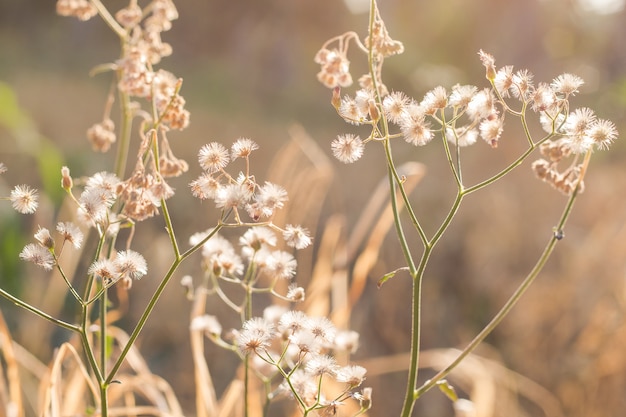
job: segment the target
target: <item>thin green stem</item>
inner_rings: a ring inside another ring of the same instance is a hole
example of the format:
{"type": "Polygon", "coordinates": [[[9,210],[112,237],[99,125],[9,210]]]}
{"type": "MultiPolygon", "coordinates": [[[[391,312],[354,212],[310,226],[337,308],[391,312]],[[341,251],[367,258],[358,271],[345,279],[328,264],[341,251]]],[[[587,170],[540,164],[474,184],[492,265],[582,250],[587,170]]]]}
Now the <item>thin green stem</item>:
{"type": "MultiPolygon", "coordinates": [[[[581,177],[577,186],[568,201],[553,234],[547,244],[536,264],[504,305],[487,325],[476,336],[450,365],[438,373],[414,392],[414,399],[416,400],[423,394],[434,386],[460,364],[464,358],[474,351],[477,347],[497,326],[504,319],[534,281],[544,267],[553,251],[557,243],[562,237],[561,233],[571,213],[575,201],[578,195],[583,174],[581,177]]],[[[586,163],[588,163],[590,153],[587,154],[586,163]]]]}
{"type": "Polygon", "coordinates": [[[111,383],[116,374],[119,370],[134,343],[155,307],[163,292],[181,263],[188,257],[200,248],[222,228],[219,224],[202,240],[179,256],[175,258],[166,274],[152,296],[134,329],[116,361],[109,372],[107,377],[104,383],[107,385],[111,383]]]}
{"type": "Polygon", "coordinates": [[[56,318],[44,312],[24,301],[14,296],[6,291],[2,288],[0,288],[0,295],[7,299],[16,305],[23,308],[40,317],[58,326],[66,329],[72,331],[79,332],[82,330],[77,326],[56,318]]]}

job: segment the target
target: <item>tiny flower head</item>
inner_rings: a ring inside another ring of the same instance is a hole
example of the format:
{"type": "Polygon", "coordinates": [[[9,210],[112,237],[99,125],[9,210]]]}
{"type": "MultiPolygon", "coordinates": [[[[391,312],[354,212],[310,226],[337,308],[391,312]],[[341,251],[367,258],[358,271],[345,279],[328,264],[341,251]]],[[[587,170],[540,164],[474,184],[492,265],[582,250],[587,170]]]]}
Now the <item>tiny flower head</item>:
{"type": "Polygon", "coordinates": [[[244,251],[251,255],[255,252],[260,250],[265,247],[272,247],[276,245],[277,241],[276,235],[270,228],[263,226],[257,226],[249,229],[240,237],[239,241],[242,246],[248,250],[244,251]]]}
{"type": "Polygon", "coordinates": [[[233,160],[239,158],[245,158],[249,157],[251,153],[259,148],[258,144],[252,140],[247,138],[240,138],[235,141],[231,147],[231,156],[233,160]]]}
{"type": "Polygon", "coordinates": [[[214,199],[217,195],[221,185],[218,180],[214,178],[211,174],[204,172],[195,180],[190,183],[191,193],[192,191],[193,196],[203,200],[206,199],[214,199]]]}
{"type": "Polygon", "coordinates": [[[71,190],[73,186],[73,182],[72,177],[71,177],[69,168],[65,166],[63,166],[61,170],[62,179],[61,183],[64,190],[69,191],[71,190]]]}
{"type": "Polygon", "coordinates": [[[40,267],[46,270],[51,270],[55,266],[56,262],[53,255],[50,250],[43,246],[38,244],[31,244],[26,245],[23,249],[19,255],[20,259],[26,261],[31,262],[40,267]]]}
{"type": "Polygon", "coordinates": [[[359,386],[365,380],[366,368],[356,365],[350,365],[340,368],[337,372],[337,379],[339,382],[343,382],[347,384],[352,388],[359,386]]]}
{"type": "Polygon", "coordinates": [[[334,340],[336,333],[336,329],[334,325],[330,320],[325,317],[314,317],[309,320],[308,325],[308,330],[317,338],[325,344],[331,345],[334,340]]]}
{"type": "Polygon", "coordinates": [[[56,227],[56,229],[63,237],[64,241],[67,241],[73,245],[75,249],[79,249],[82,243],[83,239],[83,234],[79,228],[74,224],[70,222],[59,222],[56,227]]]}
{"type": "Polygon", "coordinates": [[[449,99],[449,104],[454,107],[466,107],[469,103],[474,95],[477,91],[477,87],[470,85],[461,85],[457,84],[452,87],[451,93],[449,99]]]}
{"type": "Polygon", "coordinates": [[[334,347],[339,350],[351,353],[355,353],[359,346],[359,333],[355,331],[349,330],[342,330],[337,332],[334,341],[334,347]]]}
{"type": "Polygon", "coordinates": [[[119,251],[114,261],[118,275],[126,276],[135,279],[139,279],[147,274],[147,264],[142,255],[137,252],[131,250],[119,251]]]}
{"type": "Polygon", "coordinates": [[[264,269],[273,277],[279,279],[290,279],[294,277],[296,272],[297,262],[295,258],[290,253],[283,251],[274,251],[266,262],[266,266],[264,269]]]}
{"type": "Polygon", "coordinates": [[[96,261],[92,263],[88,270],[88,273],[100,279],[101,281],[106,283],[118,279],[119,277],[115,263],[109,259],[102,259],[96,261]]]}
{"type": "Polygon", "coordinates": [[[239,348],[244,354],[257,353],[261,353],[269,348],[271,341],[274,336],[274,328],[272,324],[263,318],[258,317],[247,320],[243,325],[243,327],[236,337],[236,342],[239,348]]]}
{"type": "Polygon", "coordinates": [[[6,172],[7,170],[7,168],[4,163],[0,162],[0,174],[2,174],[6,172]]]}
{"type": "Polygon", "coordinates": [[[602,149],[607,149],[610,145],[618,136],[618,132],[615,126],[611,121],[602,119],[598,119],[591,124],[588,129],[587,134],[593,141],[597,148],[602,149]]]}
{"type": "Polygon", "coordinates": [[[584,81],[579,77],[575,75],[567,73],[564,73],[555,78],[552,82],[551,86],[555,93],[562,95],[566,98],[571,95],[573,95],[578,92],[580,87],[584,84],[584,81]]]}
{"type": "Polygon", "coordinates": [[[338,366],[335,359],[331,356],[327,355],[313,355],[307,362],[305,368],[308,373],[314,376],[319,376],[326,375],[335,376],[338,369],[338,366]]]}
{"type": "Polygon", "coordinates": [[[312,242],[312,240],[308,233],[308,230],[298,225],[294,225],[288,224],[283,232],[283,238],[288,246],[292,247],[296,249],[303,249],[309,246],[312,242]]]}
{"type": "Polygon", "coordinates": [[[266,181],[265,184],[259,188],[258,192],[255,196],[255,202],[258,209],[264,217],[271,217],[275,210],[283,208],[285,202],[288,199],[287,192],[283,187],[266,181]]]}
{"type": "Polygon", "coordinates": [[[349,134],[339,135],[331,144],[331,148],[334,156],[343,163],[351,163],[361,158],[364,150],[364,145],[359,136],[349,134]]]}
{"type": "Polygon", "coordinates": [[[408,97],[403,93],[399,91],[392,92],[383,99],[383,110],[388,120],[393,123],[399,124],[405,116],[406,108],[410,101],[408,97]]]}
{"type": "Polygon", "coordinates": [[[481,61],[483,65],[486,69],[486,77],[489,81],[493,81],[496,75],[495,64],[495,60],[492,55],[487,53],[482,50],[480,50],[478,54],[481,61]]]}
{"type": "Polygon", "coordinates": [[[203,146],[200,150],[198,155],[198,159],[201,167],[210,173],[213,173],[219,171],[227,165],[229,161],[229,152],[221,143],[213,142],[203,146]]]}
{"type": "Polygon", "coordinates": [[[301,302],[305,300],[305,292],[304,288],[295,286],[296,285],[290,285],[287,292],[286,297],[289,300],[293,302],[301,302]]]}
{"type": "Polygon", "coordinates": [[[497,71],[496,76],[494,82],[495,87],[499,93],[503,97],[510,97],[510,89],[513,85],[513,74],[514,66],[505,66],[497,71]]]}
{"type": "Polygon", "coordinates": [[[427,144],[432,140],[434,136],[430,128],[430,124],[425,121],[423,117],[416,118],[414,117],[408,117],[403,120],[400,127],[405,141],[416,146],[423,146],[427,144]]]}
{"type": "Polygon", "coordinates": [[[439,110],[443,109],[447,106],[448,102],[448,97],[446,89],[441,86],[439,86],[426,93],[420,105],[424,109],[424,113],[429,115],[433,115],[439,110]]]}
{"type": "Polygon", "coordinates": [[[37,232],[36,232],[34,236],[35,238],[40,244],[48,249],[53,249],[54,247],[54,243],[55,243],[48,229],[46,228],[39,227],[37,232]]]}
{"type": "Polygon", "coordinates": [[[203,332],[210,338],[219,338],[222,332],[222,327],[218,320],[215,316],[205,314],[205,315],[195,317],[190,324],[190,331],[199,331],[203,332]]]}
{"type": "Polygon", "coordinates": [[[308,327],[309,318],[304,312],[297,310],[291,310],[286,312],[280,317],[278,325],[278,329],[281,333],[292,334],[296,333],[308,327]]]}
{"type": "Polygon", "coordinates": [[[31,188],[27,185],[19,185],[14,187],[10,194],[9,198],[12,203],[13,208],[20,213],[25,214],[31,214],[35,212],[38,206],[38,201],[37,190],[31,188]]]}

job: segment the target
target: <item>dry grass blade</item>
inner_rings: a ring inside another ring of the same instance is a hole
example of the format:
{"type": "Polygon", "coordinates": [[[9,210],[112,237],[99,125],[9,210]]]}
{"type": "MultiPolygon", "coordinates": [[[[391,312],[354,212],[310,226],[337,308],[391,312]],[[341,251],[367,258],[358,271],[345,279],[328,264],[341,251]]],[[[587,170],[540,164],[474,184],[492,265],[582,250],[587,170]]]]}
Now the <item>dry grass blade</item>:
{"type": "Polygon", "coordinates": [[[41,415],[45,417],[56,417],[82,414],[85,410],[94,405],[85,399],[90,392],[92,398],[99,398],[99,392],[82,362],[80,357],[74,347],[69,343],[64,343],[58,349],[52,362],[49,367],[49,371],[45,378],[41,381],[40,392],[41,415]]]}
{"type": "MultiPolygon", "coordinates": [[[[471,354],[449,375],[450,380],[468,394],[474,406],[475,417],[493,417],[503,415],[522,415],[526,414],[520,403],[520,396],[539,407],[546,417],[564,417],[559,401],[547,390],[535,382],[518,373],[506,368],[500,363],[475,355],[471,354]]],[[[361,364],[366,367],[370,376],[405,371],[409,358],[409,353],[369,359],[361,364]]],[[[421,368],[443,369],[459,355],[460,351],[456,349],[433,349],[420,352],[421,368]]]]}
{"type": "MultiPolygon", "coordinates": [[[[112,405],[119,399],[122,404],[127,405],[129,400],[124,397],[130,392],[134,392],[141,393],[144,398],[160,410],[161,415],[176,416],[182,416],[183,412],[181,407],[169,384],[159,376],[153,374],[136,347],[132,346],[128,353],[126,360],[131,369],[135,374],[121,374],[116,378],[124,382],[122,385],[114,384],[110,387],[109,394],[109,400],[112,405]]],[[[129,337],[125,332],[118,328],[114,327],[108,327],[109,335],[115,339],[117,346],[125,346],[128,342],[129,337]]]]}
{"type": "MultiPolygon", "coordinates": [[[[194,372],[196,395],[196,411],[197,417],[210,417],[218,415],[218,408],[215,390],[209,368],[204,353],[204,340],[205,338],[203,329],[191,329],[190,332],[192,356],[194,365],[194,372]]],[[[202,316],[205,312],[207,293],[203,289],[195,292],[195,298],[191,314],[191,323],[196,318],[202,316]]]]}
{"type": "Polygon", "coordinates": [[[0,377],[0,405],[4,415],[18,417],[24,417],[24,410],[21,392],[21,386],[19,374],[18,364],[13,346],[13,342],[9,331],[1,311],[0,312],[0,349],[6,368],[3,368],[0,377]]]}

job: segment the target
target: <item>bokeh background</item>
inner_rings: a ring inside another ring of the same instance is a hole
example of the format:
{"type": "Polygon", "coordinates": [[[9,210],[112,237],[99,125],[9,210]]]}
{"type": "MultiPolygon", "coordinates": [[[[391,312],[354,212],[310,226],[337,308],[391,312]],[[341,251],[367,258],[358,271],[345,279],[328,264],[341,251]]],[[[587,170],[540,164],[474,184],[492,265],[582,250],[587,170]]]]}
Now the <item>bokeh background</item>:
{"type": "MultiPolygon", "coordinates": [[[[239,136],[250,137],[262,145],[254,165],[258,179],[289,162],[275,157],[293,139],[295,123],[302,128],[325,155],[326,182],[318,184],[323,196],[313,220],[297,212],[319,237],[330,220],[342,216],[340,233],[346,240],[385,169],[380,149],[369,147],[363,160],[347,167],[330,158],[329,143],[336,134],[359,131],[341,122],[329,104],[330,92],[317,82],[313,56],[326,39],[349,30],[366,34],[367,14],[360,11],[360,1],[208,0],[177,2],[180,18],[164,36],[175,52],[160,65],[185,80],[182,91],[192,115],[189,129],[169,135],[174,152],[191,163],[190,174],[174,181],[179,194],[171,209],[181,237],[209,227],[211,209],[187,196],[187,184],[200,170],[194,166],[197,150],[210,140],[229,144],[239,136]]],[[[619,416],[626,407],[626,174],[624,166],[626,147],[621,139],[608,151],[595,154],[586,183],[562,242],[535,286],[477,353],[487,359],[455,380],[463,397],[470,396],[479,379],[497,388],[492,415],[619,416]]],[[[4,196],[15,182],[34,184],[51,194],[37,217],[19,216],[4,204],[0,208],[0,282],[4,288],[68,315],[73,312],[55,286],[16,259],[37,224],[51,224],[61,204],[58,168],[66,163],[75,175],[86,175],[110,166],[113,156],[92,154],[84,130],[101,119],[110,81],[109,75],[88,76],[90,68],[117,58],[119,43],[98,18],[87,22],[56,16],[53,3],[34,0],[0,0],[0,86],[3,110],[19,105],[20,112],[0,111],[0,160],[9,167],[0,184],[4,196]]],[[[592,107],[601,117],[613,120],[621,132],[626,132],[626,14],[621,0],[387,0],[379,4],[391,36],[405,44],[405,53],[385,62],[385,84],[418,98],[435,85],[486,84],[476,53],[481,48],[495,55],[497,64],[530,69],[537,81],[548,81],[565,71],[580,75],[586,83],[572,105],[592,107]]],[[[462,348],[501,306],[534,263],[552,231],[566,199],[534,178],[527,163],[505,181],[469,198],[433,257],[425,282],[423,348],[462,348]]],[[[373,416],[395,415],[400,408],[405,373],[396,370],[397,360],[375,365],[371,358],[393,358],[407,351],[409,344],[409,281],[400,275],[377,290],[376,279],[402,263],[394,236],[387,237],[359,301],[353,308],[351,328],[360,332],[363,346],[353,359],[378,369],[366,382],[375,389],[373,416]]],[[[187,332],[190,306],[176,283],[169,288],[139,343],[153,371],[170,381],[186,411],[193,414],[193,381],[187,332]]],[[[448,210],[454,191],[440,148],[434,143],[422,149],[405,148],[397,162],[424,162],[427,174],[414,193],[414,202],[430,233],[448,210]]],[[[0,304],[17,341],[46,363],[53,348],[68,337],[1,300],[0,304]]],[[[480,142],[467,152],[466,177],[471,183],[493,173],[523,149],[524,139],[513,127],[497,151],[480,142]]],[[[143,223],[146,237],[135,248],[153,261],[152,272],[168,265],[158,256],[168,245],[159,218],[143,223]]],[[[132,325],[157,282],[146,279],[134,286],[122,325],[132,325]]],[[[234,372],[234,358],[207,345],[207,354],[215,357],[216,388],[223,390],[234,372]]],[[[453,416],[452,404],[434,391],[419,402],[419,416],[453,416]]],[[[297,280],[305,284],[311,277],[312,262],[303,261],[297,280]]],[[[439,367],[443,351],[434,351],[424,362],[439,367]]],[[[112,11],[124,7],[125,1],[105,1],[112,11]]],[[[364,69],[354,54],[354,71],[364,69]]],[[[190,264],[184,272],[197,274],[197,267],[190,264]]],[[[214,314],[223,313],[218,305],[210,306],[214,314]]]]}

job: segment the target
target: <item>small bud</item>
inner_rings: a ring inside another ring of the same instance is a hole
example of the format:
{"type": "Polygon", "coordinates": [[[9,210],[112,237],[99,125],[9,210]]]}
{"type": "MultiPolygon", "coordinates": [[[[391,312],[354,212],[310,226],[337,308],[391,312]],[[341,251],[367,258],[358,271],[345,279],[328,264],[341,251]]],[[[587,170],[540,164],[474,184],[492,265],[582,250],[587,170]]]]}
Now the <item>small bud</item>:
{"type": "Polygon", "coordinates": [[[61,170],[62,178],[62,188],[68,192],[70,192],[73,186],[73,181],[70,175],[70,171],[68,167],[67,166],[63,166],[61,170]]]}
{"type": "Polygon", "coordinates": [[[371,120],[375,122],[379,120],[380,116],[380,114],[377,106],[375,100],[369,98],[368,103],[368,109],[369,115],[371,120]]]}

